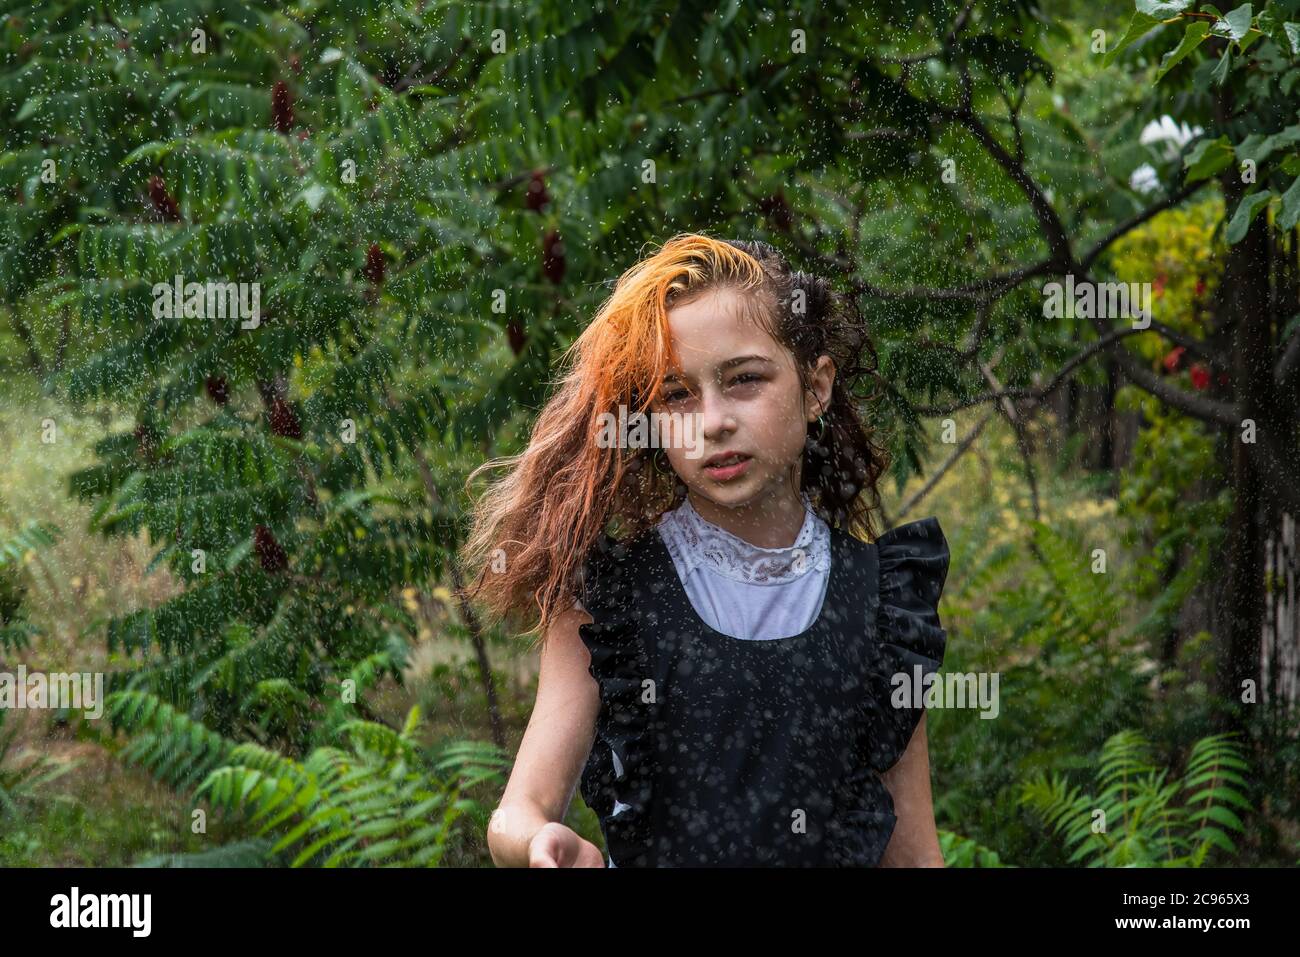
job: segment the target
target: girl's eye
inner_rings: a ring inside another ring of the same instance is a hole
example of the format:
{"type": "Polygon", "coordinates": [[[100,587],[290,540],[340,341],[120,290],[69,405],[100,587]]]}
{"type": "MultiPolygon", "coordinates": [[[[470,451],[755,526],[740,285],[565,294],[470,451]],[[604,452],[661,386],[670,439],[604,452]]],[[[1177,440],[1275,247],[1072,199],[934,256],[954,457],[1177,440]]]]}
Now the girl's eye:
{"type": "MultiPolygon", "coordinates": [[[[668,404],[676,404],[689,400],[693,395],[688,389],[676,389],[662,393],[661,397],[662,401],[668,404]]],[[[733,387],[753,384],[763,381],[762,375],[751,372],[739,374],[729,382],[729,386],[733,387]]]]}

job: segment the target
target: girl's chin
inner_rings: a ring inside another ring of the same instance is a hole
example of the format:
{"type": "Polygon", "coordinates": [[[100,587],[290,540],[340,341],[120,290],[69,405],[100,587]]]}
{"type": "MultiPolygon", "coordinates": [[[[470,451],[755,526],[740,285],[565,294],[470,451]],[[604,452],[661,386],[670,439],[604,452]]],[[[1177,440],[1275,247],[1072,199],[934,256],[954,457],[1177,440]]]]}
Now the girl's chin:
{"type": "Polygon", "coordinates": [[[704,478],[691,488],[696,495],[720,507],[738,508],[757,503],[761,498],[761,485],[752,481],[746,475],[745,480],[721,483],[704,478]]]}

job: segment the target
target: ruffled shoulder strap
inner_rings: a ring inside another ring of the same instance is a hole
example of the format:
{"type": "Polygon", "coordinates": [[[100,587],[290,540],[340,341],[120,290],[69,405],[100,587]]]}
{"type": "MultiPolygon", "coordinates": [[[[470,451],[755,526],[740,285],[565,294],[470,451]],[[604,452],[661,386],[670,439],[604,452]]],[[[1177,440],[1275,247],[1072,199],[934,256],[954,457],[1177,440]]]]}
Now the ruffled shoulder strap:
{"type": "Polygon", "coordinates": [[[579,779],[583,798],[598,816],[610,857],[616,867],[645,866],[650,858],[650,810],[651,806],[654,705],[646,701],[642,690],[652,671],[637,622],[637,606],[645,599],[640,594],[645,584],[635,565],[643,543],[640,539],[624,544],[604,535],[588,554],[581,576],[580,601],[594,621],[579,626],[579,633],[592,658],[588,671],[598,683],[601,705],[596,721],[594,744],[579,779]]]}
{"type": "Polygon", "coordinates": [[[926,675],[935,673],[942,663],[948,638],[938,616],[938,604],[947,576],[951,553],[937,518],[931,517],[896,527],[882,534],[875,542],[879,567],[876,660],[871,670],[875,683],[872,697],[875,704],[875,729],[869,758],[872,766],[881,773],[896,764],[908,745],[924,712],[923,702],[909,692],[915,689],[924,692],[926,675]]]}
{"type": "Polygon", "coordinates": [[[623,566],[628,553],[628,545],[615,539],[607,533],[602,532],[600,536],[590,548],[580,569],[577,599],[595,618],[595,609],[605,610],[619,603],[619,593],[624,582],[623,566]]]}

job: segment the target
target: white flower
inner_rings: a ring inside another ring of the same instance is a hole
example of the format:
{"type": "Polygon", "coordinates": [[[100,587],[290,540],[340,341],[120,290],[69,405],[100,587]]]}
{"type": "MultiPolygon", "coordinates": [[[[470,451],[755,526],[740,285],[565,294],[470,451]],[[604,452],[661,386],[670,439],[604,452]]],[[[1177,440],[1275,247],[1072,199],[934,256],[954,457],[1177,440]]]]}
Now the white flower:
{"type": "Polygon", "coordinates": [[[1185,121],[1180,125],[1167,113],[1158,120],[1151,121],[1142,130],[1139,139],[1141,145],[1165,144],[1163,152],[1165,160],[1176,158],[1182,147],[1204,131],[1201,127],[1190,128],[1185,121]]]}
{"type": "Polygon", "coordinates": [[[1155,170],[1150,164],[1143,164],[1135,169],[1130,176],[1129,184],[1132,189],[1141,193],[1149,193],[1159,188],[1160,183],[1155,170]]]}

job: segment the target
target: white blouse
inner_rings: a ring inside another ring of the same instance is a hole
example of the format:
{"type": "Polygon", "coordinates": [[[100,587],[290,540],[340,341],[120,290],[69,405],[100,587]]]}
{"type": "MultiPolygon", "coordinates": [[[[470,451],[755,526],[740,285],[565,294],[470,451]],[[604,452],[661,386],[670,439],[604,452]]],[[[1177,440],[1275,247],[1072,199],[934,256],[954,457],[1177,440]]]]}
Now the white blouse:
{"type": "Polygon", "coordinates": [[[762,549],[703,519],[686,498],[679,507],[663,514],[656,529],[665,543],[693,609],[709,627],[730,637],[746,640],[778,639],[798,635],[810,628],[819,615],[828,584],[831,559],[830,527],[812,511],[808,498],[804,494],[805,520],[794,543],[787,547],[762,549]]]}
{"type": "Polygon", "coordinates": [[[805,519],[795,542],[788,547],[768,548],[758,547],[702,518],[688,499],[661,517],[658,528],[695,612],[714,630],[738,639],[753,640],[781,639],[805,632],[817,619],[825,596],[831,562],[830,529],[815,513],[804,495],[805,519]]]}

